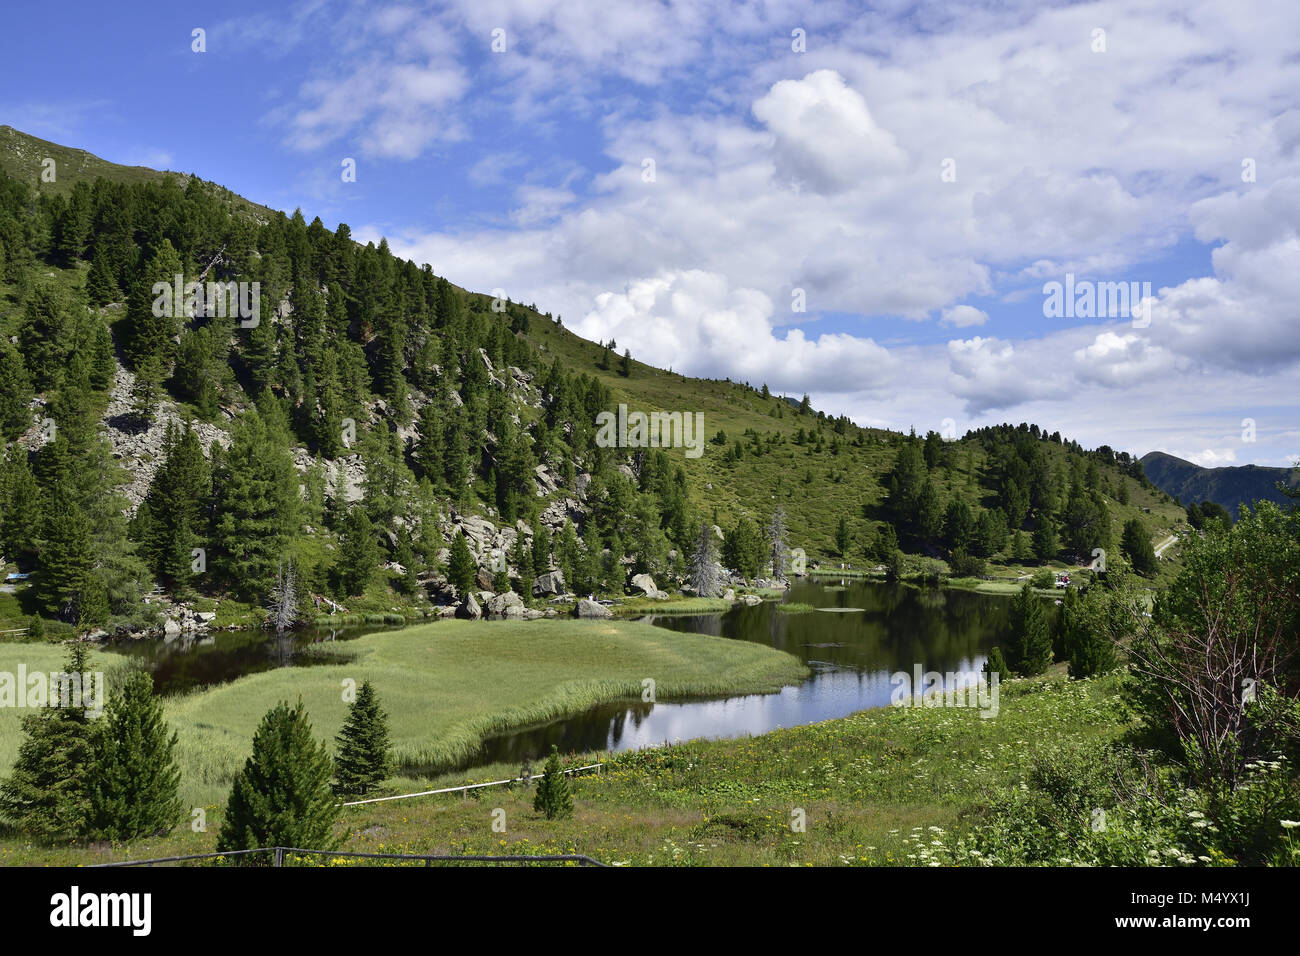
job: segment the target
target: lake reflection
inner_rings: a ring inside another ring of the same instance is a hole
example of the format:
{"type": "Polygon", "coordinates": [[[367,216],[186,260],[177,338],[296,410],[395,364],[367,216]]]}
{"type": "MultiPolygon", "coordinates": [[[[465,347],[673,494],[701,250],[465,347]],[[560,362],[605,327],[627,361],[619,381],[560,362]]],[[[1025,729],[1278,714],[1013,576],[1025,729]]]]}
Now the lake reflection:
{"type": "Polygon", "coordinates": [[[579,715],[539,727],[489,738],[468,765],[539,759],[555,744],[562,751],[619,751],[690,739],[757,735],[776,729],[841,717],[864,709],[889,705],[894,686],[890,677],[900,670],[912,674],[916,665],[942,674],[980,671],[988,651],[1006,632],[1011,601],[1005,598],[955,590],[923,589],[865,581],[845,581],[832,585],[804,582],[793,585],[786,600],[825,609],[793,614],[779,612],[773,603],[738,607],[718,615],[645,617],[656,626],[766,644],[799,657],[814,671],[807,681],[772,694],[735,696],[723,699],[657,703],[627,702],[599,706],[579,715]]]}

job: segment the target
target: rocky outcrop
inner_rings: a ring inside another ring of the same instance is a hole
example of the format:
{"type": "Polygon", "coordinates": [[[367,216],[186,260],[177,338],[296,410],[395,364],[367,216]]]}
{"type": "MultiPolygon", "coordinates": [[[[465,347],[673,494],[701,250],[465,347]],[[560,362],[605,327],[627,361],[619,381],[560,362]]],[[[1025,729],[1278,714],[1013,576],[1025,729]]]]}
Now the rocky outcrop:
{"type": "Polygon", "coordinates": [[[455,617],[459,619],[470,620],[480,620],[482,617],[482,611],[478,602],[472,593],[466,595],[464,601],[455,609],[455,617]]]}
{"type": "Polygon", "coordinates": [[[576,525],[580,524],[586,513],[586,507],[576,499],[567,497],[553,501],[539,514],[539,522],[553,532],[557,531],[562,528],[566,520],[570,520],[576,525]]]}
{"type": "Polygon", "coordinates": [[[522,598],[512,590],[502,594],[494,595],[486,604],[489,614],[494,617],[507,617],[512,616],[511,611],[515,611],[513,616],[521,616],[524,609],[522,598]]]}
{"type": "Polygon", "coordinates": [[[574,616],[583,619],[602,619],[611,618],[613,615],[611,610],[595,601],[587,599],[580,599],[577,603],[574,610],[574,616]]]}
{"type": "Polygon", "coordinates": [[[550,595],[558,595],[565,592],[566,584],[561,570],[555,569],[538,576],[533,582],[533,596],[542,597],[550,595]]]}
{"type": "Polygon", "coordinates": [[[657,587],[652,577],[648,574],[638,574],[631,577],[630,586],[633,593],[639,593],[648,598],[660,600],[667,599],[669,595],[657,587]]]}

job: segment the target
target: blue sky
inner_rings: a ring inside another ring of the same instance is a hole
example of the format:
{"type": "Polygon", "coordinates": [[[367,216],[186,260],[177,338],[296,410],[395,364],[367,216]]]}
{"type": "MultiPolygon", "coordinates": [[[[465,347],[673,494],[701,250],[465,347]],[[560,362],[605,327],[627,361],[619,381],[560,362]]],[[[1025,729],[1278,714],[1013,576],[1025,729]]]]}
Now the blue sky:
{"type": "Polygon", "coordinates": [[[1031,420],[1090,444],[1170,452],[1207,464],[1292,464],[1300,454],[1300,330],[1295,302],[1300,302],[1300,8],[1289,2],[1210,2],[945,4],[942,15],[909,4],[470,0],[440,4],[314,1],[303,3],[60,5],[55,26],[47,4],[9,4],[0,50],[0,123],[118,161],[193,172],[270,206],[348,225],[468,287],[535,303],[591,338],[615,337],[639,358],[692,374],[767,383],[861,422],[898,428],[1031,420]],[[1147,317],[1047,318],[1042,287],[1070,273],[1081,280],[1150,283],[1147,317]],[[341,179],[343,159],[356,160],[356,182],[341,179]],[[1254,418],[1256,441],[1243,441],[1244,418],[1254,418]],[[193,30],[203,29],[206,51],[194,52],[193,30]]]}

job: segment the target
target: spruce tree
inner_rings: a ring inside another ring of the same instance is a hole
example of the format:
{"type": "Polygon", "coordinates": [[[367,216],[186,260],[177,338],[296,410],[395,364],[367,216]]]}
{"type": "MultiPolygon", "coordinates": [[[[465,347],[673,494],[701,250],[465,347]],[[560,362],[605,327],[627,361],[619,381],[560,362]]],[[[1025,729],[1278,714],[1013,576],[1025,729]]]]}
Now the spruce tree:
{"type": "Polygon", "coordinates": [[[544,574],[552,567],[551,544],[551,535],[546,526],[539,523],[533,537],[531,549],[532,559],[532,566],[534,574],[544,574]]]}
{"type": "Polygon", "coordinates": [[[127,840],[168,831],[180,820],[182,809],[179,793],[180,774],[175,758],[177,735],[169,729],[164,719],[161,701],[153,695],[153,678],[147,671],[132,671],[109,702],[103,733],[98,738],[96,769],[91,788],[91,801],[95,833],[102,839],[127,840]]]}
{"type": "Polygon", "coordinates": [[[345,595],[360,595],[364,593],[374,574],[379,558],[379,553],[375,538],[374,526],[362,508],[354,507],[348,513],[344,521],[343,534],[339,549],[337,569],[339,577],[340,587],[345,595]]]}
{"type": "Polygon", "coordinates": [[[1039,561],[1044,562],[1054,559],[1059,551],[1059,543],[1054,519],[1046,513],[1040,513],[1032,536],[1033,550],[1034,555],[1039,561]]]}
{"type": "Polygon", "coordinates": [[[59,385],[62,379],[64,367],[73,348],[74,306],[67,292],[60,286],[42,283],[33,289],[24,305],[23,319],[19,329],[19,350],[24,359],[34,387],[42,391],[59,385]]]}
{"type": "Polygon", "coordinates": [[[131,390],[131,409],[133,417],[142,425],[147,426],[151,423],[162,392],[162,384],[164,373],[161,359],[158,354],[148,353],[142,357],[136,367],[135,375],[131,390]]]}
{"type": "Polygon", "coordinates": [[[516,537],[512,555],[512,559],[515,565],[518,581],[518,591],[526,600],[531,594],[534,573],[532,554],[526,543],[523,532],[519,532],[516,537]]]}
{"type": "Polygon", "coordinates": [[[32,425],[32,417],[29,407],[33,394],[32,385],[22,358],[17,351],[6,339],[0,338],[0,438],[7,442],[16,439],[32,425]]]}
{"type": "Polygon", "coordinates": [[[213,477],[215,512],[212,537],[215,555],[209,555],[228,582],[244,597],[262,598],[269,592],[282,556],[297,527],[299,503],[298,479],[285,436],[257,410],[250,410],[234,422],[230,449],[220,456],[220,468],[214,460],[213,477]]]}
{"type": "Polygon", "coordinates": [[[1148,577],[1156,573],[1157,567],[1157,558],[1143,522],[1135,517],[1126,522],[1123,529],[1121,543],[1122,553],[1126,555],[1137,573],[1148,577]]]}
{"type": "Polygon", "coordinates": [[[44,524],[44,542],[40,549],[36,593],[41,604],[52,618],[66,618],[74,612],[83,585],[94,566],[90,528],[85,516],[64,483],[55,487],[44,524]]]}
{"type": "MultiPolygon", "coordinates": [[[[0,784],[0,814],[25,834],[45,841],[63,841],[80,839],[88,833],[92,818],[89,784],[95,774],[97,726],[82,707],[65,707],[57,700],[48,700],[45,708],[22,719],[21,728],[24,735],[10,777],[0,784]]],[[[65,667],[65,673],[83,675],[89,672],[88,653],[84,644],[75,643],[65,667]]]]}
{"type": "Polygon", "coordinates": [[[474,587],[477,570],[477,566],[461,530],[458,528],[450,546],[447,574],[449,582],[455,586],[462,597],[474,587]]]}
{"type": "Polygon", "coordinates": [[[392,771],[387,715],[380,707],[375,693],[369,681],[364,681],[349,709],[343,728],[337,736],[338,751],[335,761],[335,776],[334,793],[343,796],[363,796],[381,784],[392,771]]]}
{"type": "Polygon", "coordinates": [[[93,307],[100,307],[119,300],[121,294],[102,244],[97,246],[92,260],[92,264],[85,281],[86,298],[93,307]]]}
{"type": "Polygon", "coordinates": [[[1012,674],[999,646],[994,646],[990,651],[982,670],[985,675],[998,674],[1000,680],[1012,674]]]}
{"type": "MultiPolygon", "coordinates": [[[[233,782],[217,844],[218,852],[275,846],[330,850],[340,845],[332,830],[340,810],[331,789],[333,762],[327,748],[315,739],[301,699],[294,707],[283,701],[265,715],[254,735],[252,753],[233,782]]],[[[238,862],[254,864],[269,862],[255,854],[231,858],[238,862]]]]}
{"type": "Polygon", "coordinates": [[[127,315],[132,332],[126,349],[133,368],[138,369],[147,358],[156,358],[162,366],[170,361],[175,346],[173,340],[180,326],[183,303],[172,301],[169,309],[164,307],[169,303],[160,302],[159,315],[155,315],[153,287],[155,283],[165,283],[174,290],[175,276],[184,272],[181,258],[169,240],[165,238],[155,246],[149,259],[140,272],[127,300],[127,315]]]}
{"type": "Polygon", "coordinates": [[[851,533],[846,518],[841,516],[838,522],[835,534],[836,549],[842,558],[847,558],[849,549],[851,542],[851,533]]]}
{"type": "Polygon", "coordinates": [[[1052,661],[1052,641],[1042,604],[1029,583],[1025,583],[1014,599],[1012,603],[1006,652],[1006,661],[1019,675],[1032,676],[1042,673],[1052,661]]]}
{"type": "Polygon", "coordinates": [[[552,744],[551,753],[547,760],[542,777],[537,786],[534,798],[534,811],[543,813],[548,820],[571,816],[573,809],[573,802],[567,778],[563,771],[557,747],[552,744]]]}
{"type": "Polygon", "coordinates": [[[11,561],[25,562],[34,557],[45,521],[45,499],[27,462],[27,450],[19,444],[10,445],[0,466],[0,539],[4,545],[4,555],[11,561]]]}

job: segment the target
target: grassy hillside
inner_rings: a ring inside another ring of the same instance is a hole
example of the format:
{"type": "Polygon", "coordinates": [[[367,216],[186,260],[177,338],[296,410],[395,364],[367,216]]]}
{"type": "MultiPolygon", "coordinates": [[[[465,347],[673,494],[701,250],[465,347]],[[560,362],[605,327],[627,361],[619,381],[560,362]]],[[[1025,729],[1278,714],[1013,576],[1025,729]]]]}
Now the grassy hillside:
{"type": "MultiPolygon", "coordinates": [[[[496,403],[496,421],[512,416],[540,461],[566,456],[578,470],[609,468],[610,457],[568,444],[563,436],[542,443],[540,424],[546,410],[539,383],[552,362],[571,378],[591,377],[607,395],[603,407],[704,414],[705,454],[693,460],[680,449],[667,450],[669,466],[685,470],[685,498],[695,526],[715,523],[728,532],[744,517],[762,526],[778,505],[785,512],[790,546],[804,549],[810,561],[872,566],[882,558],[876,546],[881,526],[894,520],[888,502],[889,477],[907,437],[898,433],[860,427],[760,390],[761,385],[693,378],[633,361],[624,369],[620,356],[571,332],[542,311],[512,303],[504,315],[492,310],[487,295],[465,293],[469,333],[488,345],[507,339],[506,361],[526,364],[522,380],[496,383],[507,395],[496,403]],[[850,538],[846,549],[837,545],[835,532],[843,519],[850,538]]],[[[150,194],[132,200],[137,207],[166,201],[168,213],[189,210],[203,222],[180,224],[164,215],[142,235],[174,230],[187,276],[227,250],[229,270],[221,279],[260,275],[287,310],[269,341],[256,341],[261,332],[230,336],[228,356],[194,374],[224,376],[219,399],[202,409],[178,385],[181,375],[165,382],[161,403],[179,421],[196,420],[223,432],[252,405],[255,359],[264,362],[263,377],[290,417],[309,417],[315,396],[302,393],[304,379],[320,388],[321,364],[287,367],[274,353],[303,345],[294,306],[300,290],[327,299],[329,290],[321,279],[317,290],[285,273],[317,268],[335,240],[316,223],[307,228],[302,217],[286,218],[222,189],[172,174],[108,163],[84,152],[37,139],[0,127],[0,169],[52,200],[31,215],[53,234],[76,225],[69,197],[76,184],[101,178],[122,185],[157,183],[172,178],[204,187],[180,199],[150,194]],[[245,248],[230,259],[219,219],[252,212],[262,231],[239,234],[240,244],[272,242],[267,249],[245,248]],[[59,164],[57,184],[40,183],[41,159],[49,155],[59,164]],[[274,269],[268,250],[287,257],[285,269],[274,269]]],[[[446,388],[446,371],[431,373],[437,353],[407,351],[399,373],[422,385],[396,404],[383,403],[382,323],[390,320],[361,288],[359,276],[346,310],[328,309],[346,329],[366,381],[361,391],[344,380],[344,410],[386,436],[393,433],[406,442],[406,464],[420,474],[413,452],[420,404],[446,388]]],[[[70,255],[54,241],[42,252],[40,228],[28,228],[33,264],[15,277],[0,283],[0,332],[17,334],[34,284],[52,283],[83,299],[99,236],[92,222],[87,249],[70,255]]],[[[1182,518],[1181,508],[1110,459],[1086,459],[1095,465],[1115,543],[1125,522],[1137,518],[1157,544],[1182,518]]],[[[987,441],[971,436],[949,442],[928,476],[943,505],[961,498],[977,513],[999,503],[998,477],[989,459],[987,441]]],[[[506,528],[494,492],[504,473],[485,473],[500,463],[502,450],[481,425],[470,437],[472,454],[482,445],[481,474],[471,476],[470,495],[446,493],[439,507],[465,515],[481,515],[506,528]]],[[[126,276],[140,278],[145,252],[137,229],[134,236],[141,253],[135,265],[118,265],[120,297],[95,310],[112,331],[121,369],[115,399],[124,405],[134,364],[126,276]]],[[[1084,450],[1044,437],[1042,459],[1061,488],[1083,468],[1084,450]]],[[[410,269],[392,280],[398,296],[410,296],[417,267],[386,259],[387,247],[361,249],[346,240],[362,269],[410,269]]],[[[288,436],[296,450],[337,471],[350,456],[341,450],[320,451],[300,420],[288,436]]],[[[1020,577],[1033,562],[1012,555],[1015,535],[991,558],[1003,577],[1020,577]]],[[[327,564],[339,529],[326,520],[331,535],[303,545],[309,558],[327,564]]],[[[942,560],[948,551],[938,536],[906,541],[908,551],[942,560]]],[[[146,471],[123,480],[146,484],[159,455],[152,451],[122,464],[146,471]]],[[[580,483],[569,478],[548,499],[583,498],[580,483]]],[[[409,523],[413,516],[389,510],[377,522],[409,523]]],[[[125,257],[120,229],[108,254],[125,257]]],[[[618,454],[618,465],[636,463],[629,449],[618,454]]],[[[470,347],[457,357],[462,366],[479,349],[470,347]]],[[[376,605],[385,610],[396,599],[380,595],[376,605]]],[[[446,334],[413,327],[410,336],[446,334]]],[[[198,323],[176,336],[183,344],[198,323]]],[[[458,416],[459,401],[444,409],[458,416]]],[[[549,502],[531,502],[534,513],[549,502]]],[[[206,345],[219,354],[222,342],[206,345]]],[[[1032,532],[1033,517],[1020,530],[1032,532]]]]}
{"type": "Polygon", "coordinates": [[[1300,488],[1300,469],[1250,465],[1207,468],[1162,452],[1150,452],[1141,459],[1146,474],[1157,487],[1188,505],[1209,500],[1226,508],[1236,520],[1239,515],[1241,505],[1263,500],[1285,505],[1290,500],[1277,489],[1278,484],[1293,489],[1300,488]]]}

